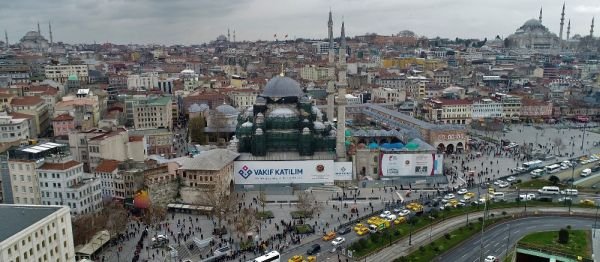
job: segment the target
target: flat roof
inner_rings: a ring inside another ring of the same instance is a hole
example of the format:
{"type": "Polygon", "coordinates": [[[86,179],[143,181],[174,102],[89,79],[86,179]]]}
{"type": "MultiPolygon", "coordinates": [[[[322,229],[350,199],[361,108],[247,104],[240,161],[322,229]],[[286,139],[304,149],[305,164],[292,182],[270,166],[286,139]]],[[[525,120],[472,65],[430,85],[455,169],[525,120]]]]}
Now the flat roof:
{"type": "Polygon", "coordinates": [[[63,207],[57,206],[48,206],[26,205],[16,205],[0,204],[0,212],[2,219],[2,223],[0,223],[0,243],[21,231],[36,223],[46,217],[60,210],[63,207]]]}

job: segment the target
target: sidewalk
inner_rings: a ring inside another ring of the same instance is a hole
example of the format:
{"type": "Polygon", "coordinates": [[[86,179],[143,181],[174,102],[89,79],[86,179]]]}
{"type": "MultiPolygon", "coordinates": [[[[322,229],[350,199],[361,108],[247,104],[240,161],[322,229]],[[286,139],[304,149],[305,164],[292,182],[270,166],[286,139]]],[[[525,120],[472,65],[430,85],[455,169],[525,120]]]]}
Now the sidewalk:
{"type": "MultiPolygon", "coordinates": [[[[412,245],[409,247],[409,238],[406,237],[392,245],[383,249],[376,253],[362,259],[361,261],[392,261],[401,256],[406,256],[412,251],[418,249],[419,246],[429,243],[429,235],[431,229],[431,239],[434,240],[443,236],[443,234],[455,229],[462,225],[466,224],[466,215],[455,217],[436,224],[431,228],[426,228],[412,235],[412,245]]],[[[558,213],[567,214],[566,208],[553,207],[541,207],[537,208],[528,208],[526,213],[530,215],[539,214],[556,214],[558,213]]],[[[504,211],[507,212],[507,216],[517,214],[523,214],[523,208],[512,208],[508,209],[502,209],[490,210],[488,216],[493,213],[496,217],[502,217],[501,213],[504,211]]],[[[595,215],[596,209],[578,208],[572,208],[572,214],[578,214],[595,215]]],[[[483,211],[469,213],[469,219],[474,221],[483,216],[483,211]]],[[[598,247],[600,250],[600,230],[597,235],[598,241],[598,247]]]]}

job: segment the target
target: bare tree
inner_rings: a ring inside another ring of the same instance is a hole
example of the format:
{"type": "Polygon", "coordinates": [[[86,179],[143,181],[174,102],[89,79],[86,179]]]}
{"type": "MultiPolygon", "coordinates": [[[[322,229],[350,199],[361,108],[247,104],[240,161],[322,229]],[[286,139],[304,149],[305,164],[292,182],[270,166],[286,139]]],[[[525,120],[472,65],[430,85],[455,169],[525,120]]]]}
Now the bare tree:
{"type": "Polygon", "coordinates": [[[106,223],[104,227],[109,231],[110,236],[114,236],[121,232],[126,230],[127,226],[127,210],[121,205],[113,202],[104,206],[104,207],[100,215],[106,218],[106,223]]]}
{"type": "Polygon", "coordinates": [[[553,139],[554,148],[555,154],[558,149],[558,154],[560,154],[560,150],[564,148],[565,146],[561,137],[557,137],[553,139]]]}
{"type": "Polygon", "coordinates": [[[265,207],[267,203],[267,198],[266,194],[264,190],[262,190],[259,193],[258,197],[257,195],[257,201],[259,205],[262,209],[262,212],[264,216],[265,208],[265,207]]]}
{"type": "Polygon", "coordinates": [[[235,194],[230,194],[228,195],[223,192],[210,191],[204,194],[204,202],[213,208],[211,214],[212,216],[217,218],[217,223],[219,231],[222,227],[222,222],[226,217],[231,217],[237,208],[238,200],[235,194]]]}
{"type": "Polygon", "coordinates": [[[238,216],[235,217],[235,223],[234,221],[235,230],[239,233],[241,242],[247,240],[248,233],[252,232],[259,226],[259,222],[257,218],[257,213],[255,209],[249,208],[243,208],[238,216]]]}
{"type": "Polygon", "coordinates": [[[164,207],[156,206],[151,206],[144,210],[144,215],[142,218],[142,222],[146,224],[147,225],[152,225],[152,226],[166,219],[166,214],[167,216],[166,210],[164,207]]]}
{"type": "Polygon", "coordinates": [[[311,193],[305,192],[300,192],[302,193],[298,194],[298,198],[297,209],[302,212],[304,216],[307,216],[312,217],[314,213],[318,213],[322,208],[322,206],[315,198],[311,193]]]}

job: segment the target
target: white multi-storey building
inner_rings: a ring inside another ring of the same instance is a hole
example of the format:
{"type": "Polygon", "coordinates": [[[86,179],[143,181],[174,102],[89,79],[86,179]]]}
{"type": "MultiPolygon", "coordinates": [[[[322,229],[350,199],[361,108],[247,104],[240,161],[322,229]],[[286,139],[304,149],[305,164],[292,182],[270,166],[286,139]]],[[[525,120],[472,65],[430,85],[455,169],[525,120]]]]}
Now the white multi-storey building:
{"type": "Polygon", "coordinates": [[[503,115],[503,106],[501,102],[498,102],[491,99],[486,98],[476,101],[474,101],[472,105],[472,113],[471,115],[473,119],[492,118],[501,118],[503,115]]]}
{"type": "Polygon", "coordinates": [[[71,156],[65,156],[46,161],[46,163],[37,169],[37,174],[40,186],[42,204],[49,205],[62,205],[69,206],[72,215],[78,215],[96,212],[102,208],[101,200],[102,202],[100,179],[94,179],[91,175],[83,173],[83,164],[73,160],[71,156]]]}
{"type": "Polygon", "coordinates": [[[7,115],[5,112],[0,112],[0,143],[7,143],[26,140],[30,138],[30,134],[29,130],[30,128],[28,119],[24,118],[19,118],[7,115]]]}
{"type": "Polygon", "coordinates": [[[13,262],[40,261],[75,261],[75,254],[73,237],[71,225],[71,217],[69,213],[69,208],[62,206],[40,206],[0,205],[0,214],[2,214],[2,230],[0,230],[0,261],[13,262]]]}
{"type": "Polygon", "coordinates": [[[47,65],[45,68],[45,75],[46,79],[50,79],[57,82],[61,83],[65,83],[69,76],[75,75],[81,81],[87,83],[89,80],[88,70],[88,65],[47,65]]]}
{"type": "Polygon", "coordinates": [[[131,90],[132,89],[136,89],[143,88],[150,89],[157,88],[158,86],[159,79],[158,72],[149,72],[147,73],[143,73],[139,75],[129,75],[127,79],[127,88],[131,90]]]}

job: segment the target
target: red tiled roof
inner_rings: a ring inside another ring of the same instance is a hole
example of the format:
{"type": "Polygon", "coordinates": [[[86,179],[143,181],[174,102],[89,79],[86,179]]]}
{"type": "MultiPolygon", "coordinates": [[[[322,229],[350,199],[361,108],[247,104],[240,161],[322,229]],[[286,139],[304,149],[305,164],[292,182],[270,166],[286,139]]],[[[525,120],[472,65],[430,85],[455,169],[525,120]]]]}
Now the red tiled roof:
{"type": "Polygon", "coordinates": [[[129,142],[138,142],[143,141],[144,136],[136,136],[134,135],[129,137],[129,142]]]}
{"type": "Polygon", "coordinates": [[[43,102],[44,101],[40,98],[36,96],[25,96],[23,97],[16,97],[11,100],[11,105],[14,106],[29,106],[36,105],[43,102]]]}
{"type": "Polygon", "coordinates": [[[7,114],[11,116],[14,118],[21,119],[19,118],[32,119],[33,117],[33,115],[22,113],[17,112],[14,112],[7,114]]]}
{"type": "Polygon", "coordinates": [[[96,168],[94,172],[110,173],[117,169],[120,162],[116,160],[111,160],[103,159],[96,168]]]}
{"type": "Polygon", "coordinates": [[[68,114],[62,114],[58,116],[53,119],[53,121],[72,121],[74,118],[68,114]]]}
{"type": "Polygon", "coordinates": [[[37,169],[46,170],[65,170],[71,168],[80,164],[79,162],[72,160],[71,161],[64,163],[46,163],[37,169]]]}

